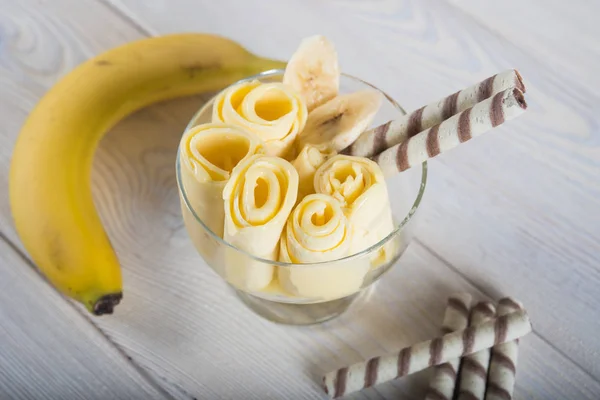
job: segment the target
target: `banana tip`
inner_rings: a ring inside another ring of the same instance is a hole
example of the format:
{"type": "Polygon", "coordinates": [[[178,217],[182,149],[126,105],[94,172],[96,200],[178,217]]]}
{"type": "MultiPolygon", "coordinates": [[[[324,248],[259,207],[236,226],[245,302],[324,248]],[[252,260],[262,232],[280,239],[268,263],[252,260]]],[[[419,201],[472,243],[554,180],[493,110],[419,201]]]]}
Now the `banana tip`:
{"type": "Polygon", "coordinates": [[[93,311],[94,315],[112,314],[115,306],[119,304],[122,298],[122,293],[120,292],[118,293],[108,294],[101,297],[97,300],[93,306],[93,311]]]}

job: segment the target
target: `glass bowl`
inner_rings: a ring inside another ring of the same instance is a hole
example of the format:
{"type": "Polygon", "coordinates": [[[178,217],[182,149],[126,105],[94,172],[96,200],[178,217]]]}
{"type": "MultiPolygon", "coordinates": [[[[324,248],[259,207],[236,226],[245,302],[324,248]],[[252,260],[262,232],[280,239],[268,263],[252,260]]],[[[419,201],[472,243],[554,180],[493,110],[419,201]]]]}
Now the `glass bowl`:
{"type": "MultiPolygon", "coordinates": [[[[176,169],[183,220],[192,242],[206,263],[231,286],[240,299],[252,310],[261,316],[275,322],[296,325],[305,325],[326,321],[341,314],[351,306],[359,304],[365,300],[377,281],[398,262],[413,237],[416,213],[425,190],[427,178],[427,163],[414,167],[386,180],[390,206],[394,223],[394,230],[379,242],[360,252],[337,260],[307,264],[298,264],[262,259],[232,245],[213,232],[198,216],[197,208],[203,206],[190,197],[190,188],[183,183],[179,149],[177,156],[176,169]],[[258,290],[250,288],[240,282],[239,273],[248,274],[259,273],[264,275],[265,270],[273,276],[270,284],[258,290]],[[281,283],[290,280],[292,276],[321,289],[309,294],[293,293],[286,289],[288,285],[281,283]]],[[[383,102],[371,125],[373,127],[406,114],[402,107],[383,91],[360,79],[343,73],[340,80],[340,95],[366,89],[374,89],[383,94],[383,102]]],[[[211,122],[214,96],[196,113],[188,125],[186,131],[198,125],[211,122]]],[[[242,80],[241,82],[257,79],[262,82],[281,82],[284,70],[271,70],[242,80]]]]}

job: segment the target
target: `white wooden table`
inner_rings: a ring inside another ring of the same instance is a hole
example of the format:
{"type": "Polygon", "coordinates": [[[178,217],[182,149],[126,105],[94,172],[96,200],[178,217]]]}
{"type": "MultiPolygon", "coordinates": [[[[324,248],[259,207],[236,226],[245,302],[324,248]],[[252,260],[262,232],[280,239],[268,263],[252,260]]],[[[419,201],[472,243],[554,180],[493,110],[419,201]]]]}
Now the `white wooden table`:
{"type": "MultiPolygon", "coordinates": [[[[534,323],[534,333],[522,339],[515,396],[520,399],[599,399],[600,395],[600,87],[600,26],[597,21],[600,3],[589,0],[507,0],[500,2],[469,0],[357,1],[157,0],[0,0],[0,319],[0,399],[172,399],[324,399],[316,377],[335,367],[436,336],[448,294],[463,289],[482,299],[511,295],[523,301],[534,323]],[[256,317],[240,303],[195,252],[181,223],[174,171],[176,145],[183,127],[203,100],[199,97],[174,101],[146,109],[122,122],[104,139],[94,165],[95,199],[124,266],[125,299],[114,315],[93,319],[59,295],[35,272],[14,231],[8,204],[7,175],[13,144],[24,119],[43,93],[74,65],[102,51],[136,38],[180,31],[215,32],[235,39],[257,54],[287,60],[302,38],[319,32],[331,38],[337,46],[343,69],[378,85],[411,110],[509,67],[517,67],[527,80],[530,109],[525,116],[490,135],[432,160],[418,235],[400,265],[382,281],[371,302],[362,309],[320,326],[301,328],[278,326],[256,317]]],[[[430,374],[425,372],[363,391],[351,398],[421,399],[430,374]]]]}

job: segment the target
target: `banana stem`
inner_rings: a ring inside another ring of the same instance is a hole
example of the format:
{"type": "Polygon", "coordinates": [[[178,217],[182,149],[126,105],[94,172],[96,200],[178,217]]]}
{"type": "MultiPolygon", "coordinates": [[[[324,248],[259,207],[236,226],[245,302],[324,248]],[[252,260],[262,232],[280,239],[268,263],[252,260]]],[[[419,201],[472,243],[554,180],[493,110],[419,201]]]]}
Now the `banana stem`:
{"type": "Polygon", "coordinates": [[[98,316],[106,314],[112,314],[114,309],[120,302],[122,298],[122,292],[117,293],[105,295],[99,298],[93,305],[93,309],[91,310],[93,314],[98,316]]]}

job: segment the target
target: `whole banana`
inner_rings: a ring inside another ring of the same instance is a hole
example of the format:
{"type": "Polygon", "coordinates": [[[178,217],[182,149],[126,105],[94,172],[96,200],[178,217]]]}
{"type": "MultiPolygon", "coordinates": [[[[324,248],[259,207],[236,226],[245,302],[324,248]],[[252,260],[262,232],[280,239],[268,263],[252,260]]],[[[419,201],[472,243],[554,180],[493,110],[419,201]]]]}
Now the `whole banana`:
{"type": "Polygon", "coordinates": [[[242,78],[273,68],[285,68],[284,63],[255,56],[233,41],[214,35],[189,33],[169,35],[139,40],[110,50],[81,64],[56,84],[40,101],[31,113],[19,134],[11,163],[9,189],[12,213],[18,234],[34,262],[51,283],[64,294],[84,304],[91,313],[98,315],[111,313],[122,297],[122,281],[119,263],[93,203],[90,180],[93,156],[98,143],[107,130],[127,115],[154,102],[201,92],[218,90],[242,78]]]}

